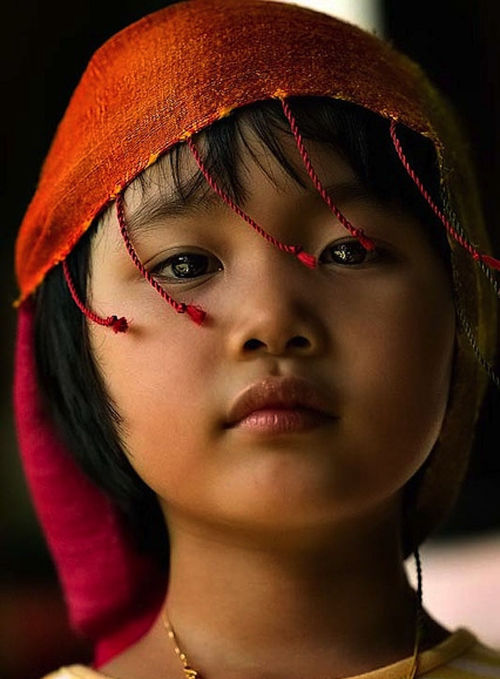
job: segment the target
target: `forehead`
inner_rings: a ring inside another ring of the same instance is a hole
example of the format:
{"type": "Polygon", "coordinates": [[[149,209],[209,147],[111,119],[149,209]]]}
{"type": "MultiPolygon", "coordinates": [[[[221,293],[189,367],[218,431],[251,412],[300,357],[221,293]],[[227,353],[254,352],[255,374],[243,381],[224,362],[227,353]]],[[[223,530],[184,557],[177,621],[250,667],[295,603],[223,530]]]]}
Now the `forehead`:
{"type": "MultiPolygon", "coordinates": [[[[138,236],[158,221],[192,219],[205,216],[209,213],[228,209],[224,201],[202,175],[187,145],[182,144],[147,170],[127,188],[126,198],[128,210],[127,225],[131,236],[138,236]]],[[[249,133],[251,146],[247,147],[240,142],[232,175],[229,179],[222,177],[215,166],[211,171],[211,176],[224,191],[245,211],[253,202],[271,193],[291,204],[299,201],[302,206],[309,199],[315,202],[321,201],[321,197],[303,165],[293,139],[288,135],[280,134],[280,145],[296,178],[292,176],[255,134],[249,133]]],[[[332,146],[309,140],[308,146],[317,171],[322,177],[324,189],[340,204],[357,199],[369,200],[368,191],[346,160],[332,146]]],[[[198,143],[200,152],[206,156],[209,151],[207,143],[198,143]]]]}
{"type": "MultiPolygon", "coordinates": [[[[259,129],[259,117],[246,110],[240,115],[220,121],[195,137],[194,143],[212,177],[236,205],[251,217],[270,234],[285,240],[300,237],[307,218],[323,220],[324,228],[335,225],[335,219],[308,173],[292,133],[285,120],[277,123],[266,109],[259,129]]],[[[337,207],[357,226],[365,226],[378,220],[377,232],[381,229],[380,213],[391,218],[403,214],[412,230],[429,231],[427,221],[420,218],[419,210],[400,197],[403,193],[394,177],[393,154],[387,155],[381,135],[380,120],[370,115],[375,124],[368,137],[363,136],[363,118],[336,116],[324,124],[324,111],[311,107],[302,131],[309,156],[322,185],[337,207]],[[379,190],[379,175],[389,188],[389,196],[379,190]],[[337,119],[344,123],[336,129],[337,119]],[[345,137],[351,137],[351,143],[345,143],[345,137]],[[373,156],[367,161],[366,152],[373,156]]],[[[129,238],[138,245],[167,237],[172,244],[190,233],[216,236],[222,229],[204,228],[209,224],[225,224],[228,228],[241,219],[217,193],[200,171],[188,145],[182,142],[160,158],[129,185],[125,192],[126,224],[129,238]]],[[[99,224],[111,223],[112,229],[105,229],[104,239],[113,250],[124,247],[112,205],[99,224]]],[[[336,232],[344,237],[350,234],[337,223],[336,232]]],[[[231,235],[243,232],[230,230],[231,235]]]]}
{"type": "MultiPolygon", "coordinates": [[[[195,136],[194,142],[214,180],[235,203],[245,211],[273,193],[277,196],[275,204],[294,206],[303,208],[306,200],[321,202],[321,198],[306,170],[289,122],[277,101],[264,101],[238,110],[211,125],[195,136]]],[[[377,203],[399,202],[405,211],[420,216],[421,207],[410,200],[405,189],[406,173],[402,172],[389,141],[387,121],[371,111],[345,102],[306,97],[294,101],[294,115],[317,174],[334,203],[342,206],[347,200],[364,198],[377,203]]],[[[180,143],[137,177],[125,191],[128,224],[132,235],[139,235],[160,220],[164,222],[205,218],[208,212],[225,211],[229,209],[202,175],[187,145],[180,143]]]]}

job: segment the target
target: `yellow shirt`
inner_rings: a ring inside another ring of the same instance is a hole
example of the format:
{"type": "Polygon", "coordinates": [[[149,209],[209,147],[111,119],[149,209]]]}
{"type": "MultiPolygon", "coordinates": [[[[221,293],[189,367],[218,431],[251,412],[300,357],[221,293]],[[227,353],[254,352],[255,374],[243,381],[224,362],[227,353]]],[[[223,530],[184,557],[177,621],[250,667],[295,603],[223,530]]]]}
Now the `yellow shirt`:
{"type": "MultiPolygon", "coordinates": [[[[426,679],[500,679],[500,650],[495,650],[480,643],[474,635],[466,629],[460,627],[441,643],[419,654],[417,676],[425,676],[426,679]]],[[[411,665],[411,658],[406,658],[390,665],[367,672],[349,679],[405,679],[411,665]]],[[[110,679],[109,676],[82,665],[73,665],[62,668],[42,679],[110,679]]]]}

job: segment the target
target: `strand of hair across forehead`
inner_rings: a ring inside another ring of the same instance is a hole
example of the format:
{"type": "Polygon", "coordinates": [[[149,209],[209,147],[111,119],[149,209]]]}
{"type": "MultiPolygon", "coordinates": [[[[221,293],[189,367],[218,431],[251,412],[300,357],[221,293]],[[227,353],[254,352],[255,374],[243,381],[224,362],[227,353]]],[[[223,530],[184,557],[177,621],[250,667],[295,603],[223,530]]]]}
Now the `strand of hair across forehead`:
{"type": "Polygon", "coordinates": [[[178,313],[187,313],[192,320],[200,326],[206,317],[206,312],[198,306],[190,305],[178,302],[171,297],[151,275],[145,268],[139,258],[130,240],[127,229],[124,211],[124,203],[122,194],[119,194],[116,199],[116,210],[121,234],[128,252],[134,264],[141,274],[163,299],[169,303],[178,313]]]}
{"type": "Polygon", "coordinates": [[[375,244],[371,239],[367,237],[363,229],[353,226],[333,202],[314,169],[295,118],[291,110],[289,105],[285,99],[280,99],[284,113],[290,125],[291,130],[296,142],[300,154],[306,169],[311,180],[325,202],[331,211],[338,220],[349,232],[352,236],[356,238],[367,251],[373,251],[375,248],[375,244]]]}
{"type": "Polygon", "coordinates": [[[458,232],[435,203],[429,193],[425,188],[408,161],[396,132],[396,120],[391,120],[390,127],[390,133],[393,144],[402,164],[419,191],[435,214],[455,241],[470,254],[475,261],[480,262],[493,269],[500,270],[500,260],[486,254],[480,253],[462,234],[458,232]]]}
{"type": "Polygon", "coordinates": [[[128,329],[128,323],[125,317],[121,317],[119,318],[115,315],[104,318],[99,316],[93,312],[80,300],[71,276],[66,259],[62,263],[63,272],[66,282],[71,295],[75,303],[83,314],[92,321],[97,324],[108,327],[111,327],[115,333],[125,333],[128,329]]]}
{"type": "Polygon", "coordinates": [[[297,259],[310,268],[315,268],[318,262],[314,256],[304,251],[302,245],[292,245],[286,244],[269,234],[235,203],[219,186],[208,170],[201,156],[192,139],[188,138],[186,142],[193,155],[200,170],[211,187],[232,210],[237,214],[265,239],[283,251],[297,257],[297,259]]]}

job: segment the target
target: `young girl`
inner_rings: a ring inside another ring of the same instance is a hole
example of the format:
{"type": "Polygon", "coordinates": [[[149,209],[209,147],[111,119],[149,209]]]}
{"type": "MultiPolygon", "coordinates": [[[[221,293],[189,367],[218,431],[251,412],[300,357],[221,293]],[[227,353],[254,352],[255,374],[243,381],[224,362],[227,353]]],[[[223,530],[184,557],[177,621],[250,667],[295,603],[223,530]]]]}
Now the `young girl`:
{"type": "Polygon", "coordinates": [[[266,0],[188,0],[149,16],[111,38],[92,58],[60,125],[18,237],[16,258],[21,297],[15,389],[20,446],[33,497],[62,582],[73,627],[96,642],[95,664],[63,668],[50,677],[136,679],[300,679],[313,675],[326,679],[350,676],[413,678],[417,674],[454,679],[500,676],[500,656],[480,643],[469,629],[446,630],[423,610],[419,545],[450,510],[464,474],[474,426],[488,376],[499,386],[494,367],[498,260],[490,254],[463,145],[453,117],[416,65],[375,37],[326,15],[266,0]],[[402,560],[414,552],[419,580],[416,593],[407,581],[402,560]]]}

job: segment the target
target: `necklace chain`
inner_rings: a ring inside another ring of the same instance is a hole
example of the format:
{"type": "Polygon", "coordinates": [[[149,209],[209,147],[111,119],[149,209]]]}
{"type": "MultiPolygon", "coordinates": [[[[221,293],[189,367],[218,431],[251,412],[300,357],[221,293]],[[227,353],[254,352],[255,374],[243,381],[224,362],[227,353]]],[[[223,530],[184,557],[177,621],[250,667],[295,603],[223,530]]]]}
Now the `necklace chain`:
{"type": "Polygon", "coordinates": [[[163,623],[167,631],[168,637],[174,642],[174,651],[182,663],[184,672],[186,679],[201,679],[200,673],[189,665],[186,654],[182,652],[179,646],[169,619],[165,608],[162,618],[163,623]]]}

